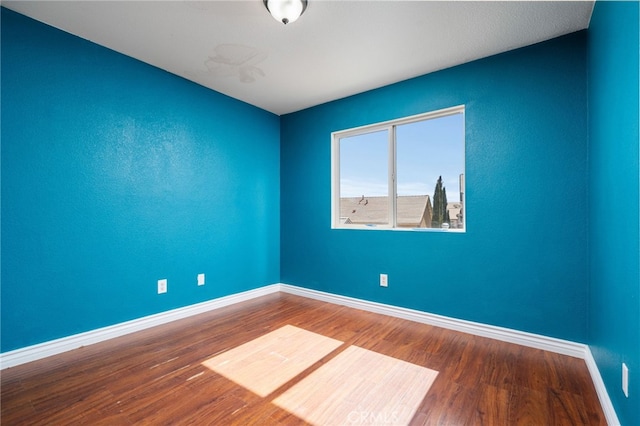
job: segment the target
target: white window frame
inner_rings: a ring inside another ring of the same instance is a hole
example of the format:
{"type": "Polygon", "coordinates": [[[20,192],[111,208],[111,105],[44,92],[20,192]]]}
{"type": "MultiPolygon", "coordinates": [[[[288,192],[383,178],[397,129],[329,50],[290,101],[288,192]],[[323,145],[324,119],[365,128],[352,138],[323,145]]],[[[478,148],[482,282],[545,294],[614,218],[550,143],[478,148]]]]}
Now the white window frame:
{"type": "MultiPolygon", "coordinates": [[[[431,119],[435,119],[456,114],[463,114],[463,148],[465,152],[465,165],[463,171],[466,181],[466,152],[465,105],[460,105],[452,107],[406,117],[334,132],[331,132],[331,229],[338,229],[399,230],[406,231],[466,233],[466,217],[465,217],[463,229],[412,228],[398,228],[396,213],[397,186],[396,175],[396,139],[395,130],[397,126],[431,119]],[[378,225],[340,224],[340,139],[383,130],[388,131],[388,170],[389,210],[388,215],[390,224],[378,225]]],[[[463,206],[466,215],[466,202],[463,206]]]]}

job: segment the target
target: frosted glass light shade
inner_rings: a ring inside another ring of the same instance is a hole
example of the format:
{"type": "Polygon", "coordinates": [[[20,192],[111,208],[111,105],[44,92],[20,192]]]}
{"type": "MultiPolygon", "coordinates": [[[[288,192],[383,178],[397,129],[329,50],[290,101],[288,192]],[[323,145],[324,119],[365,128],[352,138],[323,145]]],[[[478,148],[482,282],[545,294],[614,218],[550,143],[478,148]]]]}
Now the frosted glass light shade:
{"type": "Polygon", "coordinates": [[[274,18],[278,21],[287,24],[295,21],[300,17],[307,7],[307,0],[263,0],[267,9],[274,18]]]}

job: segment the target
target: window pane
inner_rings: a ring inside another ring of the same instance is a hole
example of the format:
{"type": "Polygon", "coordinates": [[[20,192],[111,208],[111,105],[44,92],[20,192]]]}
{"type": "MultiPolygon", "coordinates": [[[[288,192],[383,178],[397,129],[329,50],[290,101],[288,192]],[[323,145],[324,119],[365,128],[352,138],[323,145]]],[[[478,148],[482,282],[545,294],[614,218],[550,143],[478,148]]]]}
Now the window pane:
{"type": "Polygon", "coordinates": [[[465,146],[464,105],[348,130],[332,133],[332,227],[355,227],[382,225],[407,229],[448,230],[462,232],[466,231],[465,202],[465,146]]]}
{"type": "Polygon", "coordinates": [[[462,112],[450,115],[401,125],[396,127],[397,195],[397,227],[414,227],[464,229],[464,117],[462,112]]]}
{"type": "Polygon", "coordinates": [[[341,138],[339,142],[340,168],[340,224],[355,224],[380,225],[389,223],[388,182],[388,130],[383,130],[350,137],[341,138]]]}

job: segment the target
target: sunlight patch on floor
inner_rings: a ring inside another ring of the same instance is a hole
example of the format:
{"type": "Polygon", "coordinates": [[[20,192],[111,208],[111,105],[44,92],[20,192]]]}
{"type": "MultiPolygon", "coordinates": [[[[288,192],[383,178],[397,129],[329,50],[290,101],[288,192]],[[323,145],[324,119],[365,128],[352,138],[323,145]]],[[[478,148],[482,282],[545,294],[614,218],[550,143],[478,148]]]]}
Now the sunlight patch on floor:
{"type": "Polygon", "coordinates": [[[320,335],[291,325],[286,325],[251,341],[204,361],[203,365],[259,395],[265,397],[301,373],[306,369],[340,346],[343,342],[320,335]]]}
{"type": "Polygon", "coordinates": [[[309,423],[316,425],[361,424],[408,424],[414,415],[427,392],[437,376],[437,371],[416,365],[355,346],[351,346],[288,390],[273,401],[277,405],[309,423]]]}

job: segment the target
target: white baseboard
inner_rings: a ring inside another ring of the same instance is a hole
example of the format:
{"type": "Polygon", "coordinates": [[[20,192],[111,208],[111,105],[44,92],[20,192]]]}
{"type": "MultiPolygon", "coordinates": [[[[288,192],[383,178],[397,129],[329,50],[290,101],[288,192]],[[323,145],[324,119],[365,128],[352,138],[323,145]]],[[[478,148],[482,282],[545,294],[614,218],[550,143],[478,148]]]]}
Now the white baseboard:
{"type": "Polygon", "coordinates": [[[280,291],[291,294],[426,324],[552,352],[575,357],[585,360],[605,415],[608,424],[612,426],[620,425],[618,419],[594,359],[588,346],[583,344],[505,328],[442,316],[421,311],[353,298],[285,284],[273,284],[266,286],[165,312],[102,328],[0,354],[0,370],[33,361],[88,345],[167,323],[280,291]]]}
{"type": "Polygon", "coordinates": [[[554,338],[485,324],[462,320],[405,308],[317,291],[285,284],[280,284],[281,291],[305,297],[400,318],[484,337],[571,356],[584,359],[586,345],[569,341],[554,338]]]}
{"type": "Polygon", "coordinates": [[[309,298],[400,318],[498,340],[579,358],[585,361],[593,382],[608,425],[613,426],[619,426],[620,424],[596,363],[592,355],[588,345],[520,331],[447,317],[420,311],[383,304],[284,284],[280,284],[280,291],[309,298]]]}
{"type": "Polygon", "coordinates": [[[206,312],[272,293],[278,292],[280,288],[279,284],[274,284],[255,289],[222,297],[208,301],[148,316],[114,325],[22,348],[0,354],[0,370],[40,359],[110,339],[146,329],[191,316],[206,312]]]}
{"type": "Polygon", "coordinates": [[[603,410],[608,424],[610,426],[621,426],[605,386],[594,358],[589,347],[587,346],[584,359],[591,376],[595,388],[603,410]]]}

